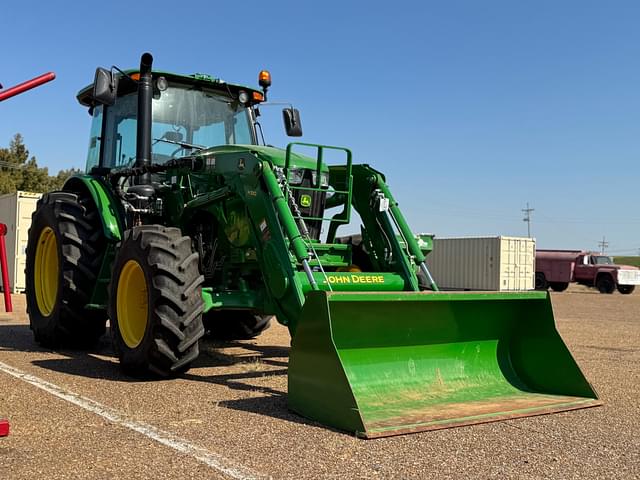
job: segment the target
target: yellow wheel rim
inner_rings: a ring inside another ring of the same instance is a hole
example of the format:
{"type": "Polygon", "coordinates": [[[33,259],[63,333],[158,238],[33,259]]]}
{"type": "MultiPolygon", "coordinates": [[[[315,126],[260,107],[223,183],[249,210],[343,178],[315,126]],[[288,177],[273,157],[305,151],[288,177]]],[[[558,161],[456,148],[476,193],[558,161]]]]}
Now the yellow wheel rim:
{"type": "Polygon", "coordinates": [[[118,305],[116,306],[118,327],[123,340],[129,348],[135,348],[141,343],[145,333],[148,319],[148,309],[147,286],[145,277],[142,268],[138,262],[134,260],[129,260],[122,269],[118,280],[116,300],[118,305]]]}
{"type": "Polygon", "coordinates": [[[41,232],[38,241],[35,254],[34,277],[34,287],[37,305],[40,312],[45,317],[51,315],[55,307],[59,286],[59,269],[58,246],[56,237],[53,229],[49,227],[45,227],[41,232]]]}

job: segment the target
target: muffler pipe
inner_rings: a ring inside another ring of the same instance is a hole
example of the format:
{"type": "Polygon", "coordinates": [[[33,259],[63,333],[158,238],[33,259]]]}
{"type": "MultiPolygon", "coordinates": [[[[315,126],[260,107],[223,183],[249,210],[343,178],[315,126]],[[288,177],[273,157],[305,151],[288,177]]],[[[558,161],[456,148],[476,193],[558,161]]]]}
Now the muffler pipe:
{"type": "MultiPolygon", "coordinates": [[[[136,167],[143,167],[151,164],[151,139],[153,86],[152,83],[152,66],[153,58],[150,53],[145,53],[141,56],[140,65],[140,76],[138,82],[137,126],[136,163],[136,167]]],[[[137,184],[148,184],[150,181],[150,174],[146,173],[137,178],[137,184]]]]}

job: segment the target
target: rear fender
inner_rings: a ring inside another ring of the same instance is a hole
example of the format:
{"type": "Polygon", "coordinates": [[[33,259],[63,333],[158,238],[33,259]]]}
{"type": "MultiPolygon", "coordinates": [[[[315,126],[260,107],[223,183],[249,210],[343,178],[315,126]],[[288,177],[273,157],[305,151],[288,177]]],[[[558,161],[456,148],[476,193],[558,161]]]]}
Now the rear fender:
{"type": "Polygon", "coordinates": [[[69,178],[65,183],[63,187],[64,191],[89,193],[99,213],[103,228],[104,234],[108,241],[117,242],[121,240],[124,229],[124,222],[120,203],[114,195],[108,185],[100,178],[89,175],[77,175],[69,178]]]}

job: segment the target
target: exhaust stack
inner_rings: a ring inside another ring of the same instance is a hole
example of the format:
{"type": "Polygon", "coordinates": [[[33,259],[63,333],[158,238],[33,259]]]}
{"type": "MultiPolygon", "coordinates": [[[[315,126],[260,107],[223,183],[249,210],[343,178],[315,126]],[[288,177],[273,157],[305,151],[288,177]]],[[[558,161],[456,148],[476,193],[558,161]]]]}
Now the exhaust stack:
{"type": "MultiPolygon", "coordinates": [[[[137,127],[136,162],[137,167],[147,166],[151,164],[151,138],[153,89],[152,82],[152,66],[153,58],[150,53],[145,53],[141,56],[140,67],[140,77],[138,83],[137,127]]],[[[138,178],[138,184],[148,184],[150,178],[149,174],[144,174],[138,178]]]]}

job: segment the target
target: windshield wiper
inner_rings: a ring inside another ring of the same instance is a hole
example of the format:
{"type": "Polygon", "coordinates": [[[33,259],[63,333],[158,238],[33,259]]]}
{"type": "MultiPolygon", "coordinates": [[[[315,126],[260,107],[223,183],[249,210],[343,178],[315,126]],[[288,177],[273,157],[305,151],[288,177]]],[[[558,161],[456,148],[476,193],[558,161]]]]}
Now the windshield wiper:
{"type": "Polygon", "coordinates": [[[171,140],[166,138],[154,138],[154,145],[158,142],[163,142],[172,144],[191,149],[200,150],[207,148],[208,147],[203,146],[180,141],[171,140]]]}

